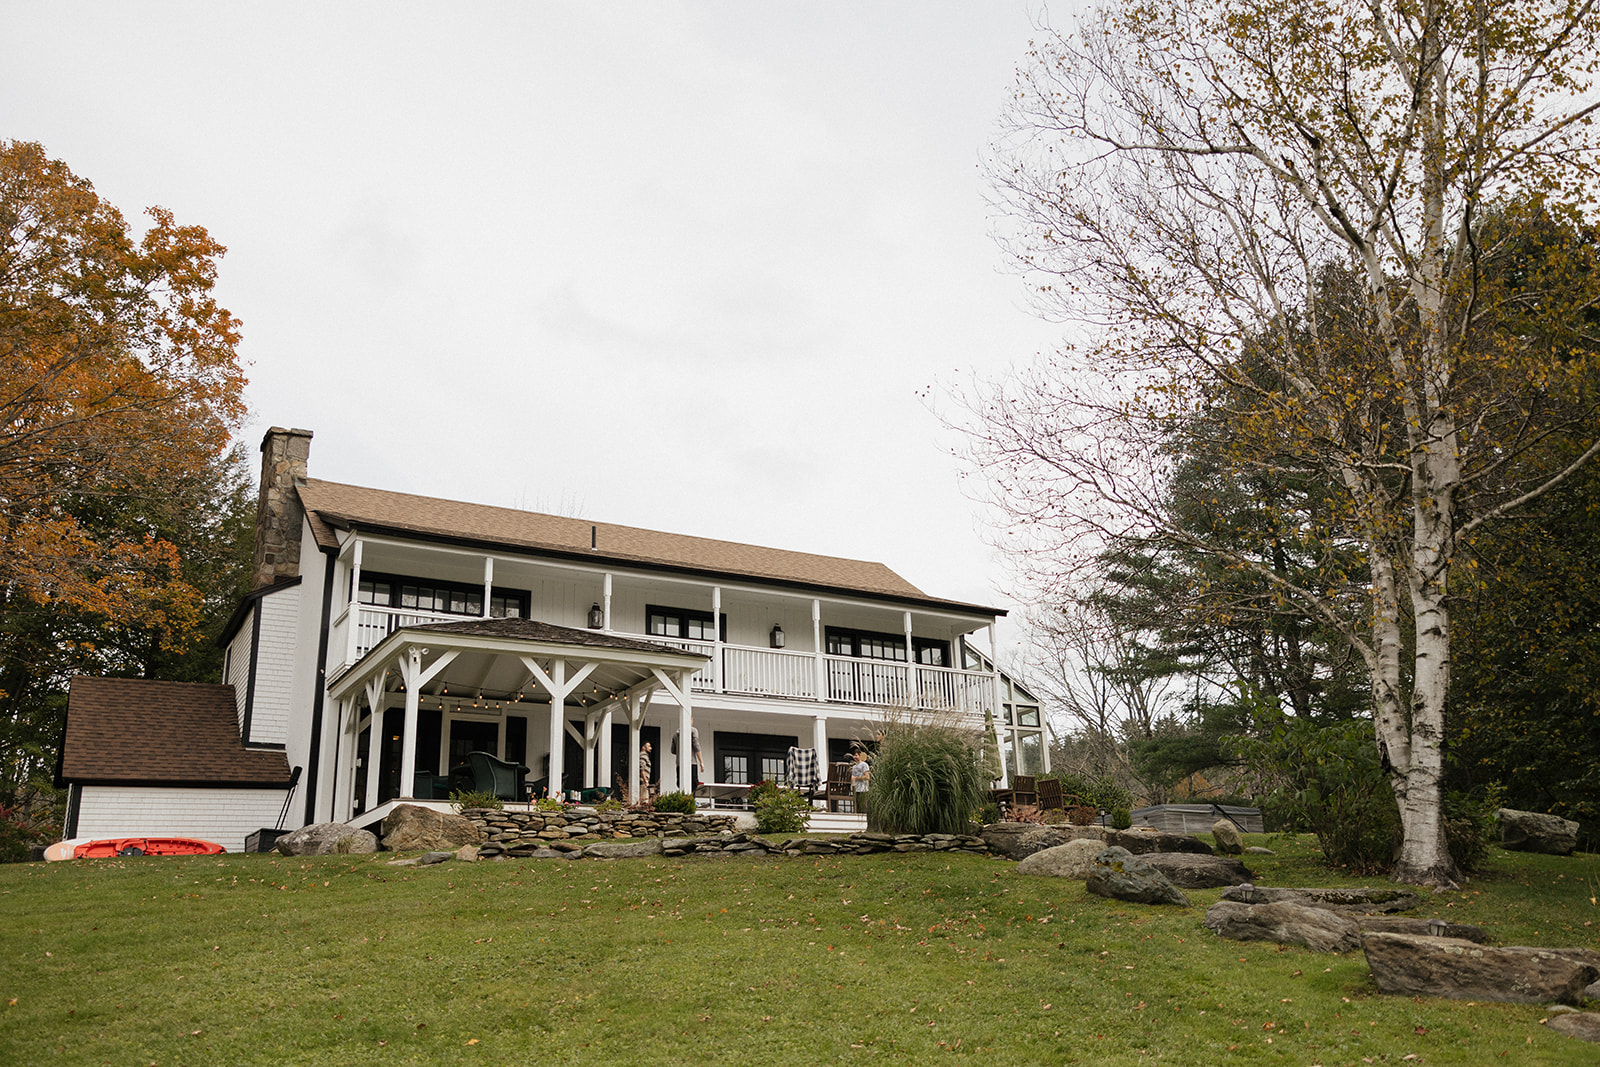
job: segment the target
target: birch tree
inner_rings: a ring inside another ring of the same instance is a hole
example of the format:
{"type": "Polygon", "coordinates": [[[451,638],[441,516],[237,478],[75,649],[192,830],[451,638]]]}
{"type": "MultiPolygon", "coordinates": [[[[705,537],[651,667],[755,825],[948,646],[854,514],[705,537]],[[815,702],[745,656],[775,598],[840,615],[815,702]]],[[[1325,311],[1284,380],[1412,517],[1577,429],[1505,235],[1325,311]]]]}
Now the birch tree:
{"type": "MultiPolygon", "coordinates": [[[[1006,248],[1034,284],[1042,311],[1076,325],[1083,340],[1022,373],[969,394],[972,454],[1008,520],[1001,539],[1019,554],[1024,574],[1044,586],[1079,573],[1111,543],[1181,543],[1249,570],[1343,635],[1367,665],[1376,737],[1400,807],[1404,836],[1392,877],[1406,883],[1448,885],[1458,876],[1444,839],[1439,806],[1444,716],[1450,681],[1450,575],[1473,529],[1551,488],[1596,453],[1593,442],[1556,472],[1528,460],[1550,433],[1594,432],[1591,358],[1552,339],[1504,327],[1530,305],[1555,318],[1593,307],[1582,266],[1506,284],[1518,271],[1518,226],[1491,226],[1492,218],[1574,219],[1593,193],[1592,79],[1600,20],[1593,0],[1260,0],[1128,0],[1085,17],[1069,32],[1044,29],[1023,66],[991,164],[1006,248]],[[1318,514],[1299,517],[1331,545],[1356,551],[1363,569],[1286,577],[1175,522],[1167,492],[1177,459],[1161,442],[1197,423],[1217,429],[1219,453],[1242,467],[1315,478],[1334,491],[1318,514]],[[1339,607],[1354,592],[1367,606],[1356,620],[1339,607]]],[[[1539,260],[1587,257],[1581,242],[1539,260]]]]}

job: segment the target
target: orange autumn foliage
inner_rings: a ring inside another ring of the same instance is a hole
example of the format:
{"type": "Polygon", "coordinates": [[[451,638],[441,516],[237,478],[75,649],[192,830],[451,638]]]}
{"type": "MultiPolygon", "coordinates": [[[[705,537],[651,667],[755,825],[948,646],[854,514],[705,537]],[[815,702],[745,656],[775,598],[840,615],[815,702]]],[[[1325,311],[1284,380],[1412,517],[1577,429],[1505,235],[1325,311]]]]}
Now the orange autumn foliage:
{"type": "Polygon", "coordinates": [[[200,596],[181,579],[177,549],[137,523],[107,520],[121,501],[161,502],[163,487],[220,457],[245,414],[238,321],[212,297],[218,259],[226,251],[202,227],[178,225],[168,210],[150,208],[151,226],[137,241],[120,212],[36,143],[0,141],[0,612],[29,604],[89,611],[115,622],[153,627],[174,648],[186,643],[195,626],[200,596]]]}

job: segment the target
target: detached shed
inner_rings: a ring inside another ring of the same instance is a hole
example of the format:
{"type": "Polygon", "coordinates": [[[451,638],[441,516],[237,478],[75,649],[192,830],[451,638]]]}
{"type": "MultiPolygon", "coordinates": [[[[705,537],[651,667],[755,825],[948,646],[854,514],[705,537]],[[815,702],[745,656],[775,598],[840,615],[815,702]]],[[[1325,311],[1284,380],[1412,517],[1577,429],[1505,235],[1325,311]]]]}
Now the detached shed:
{"type": "Polygon", "coordinates": [[[276,823],[293,780],[283,747],[246,746],[241,740],[237,697],[234,686],[78,676],[71,679],[66,729],[56,784],[69,790],[64,837],[185,836],[218,842],[230,851],[243,851],[247,834],[276,823]]]}
{"type": "Polygon", "coordinates": [[[1215,822],[1224,817],[1233,820],[1243,833],[1265,833],[1262,815],[1259,808],[1200,803],[1196,804],[1167,804],[1135,809],[1130,813],[1134,826],[1147,826],[1170,833],[1191,834],[1209,832],[1215,822]]]}

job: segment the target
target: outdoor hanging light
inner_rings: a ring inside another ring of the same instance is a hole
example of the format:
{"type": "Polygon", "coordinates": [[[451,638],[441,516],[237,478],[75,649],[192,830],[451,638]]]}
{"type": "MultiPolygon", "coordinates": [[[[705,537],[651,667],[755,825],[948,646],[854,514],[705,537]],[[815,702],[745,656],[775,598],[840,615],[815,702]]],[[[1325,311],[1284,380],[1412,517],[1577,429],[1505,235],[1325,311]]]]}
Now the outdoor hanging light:
{"type": "Polygon", "coordinates": [[[786,636],[780,625],[774,624],[770,636],[770,641],[772,649],[781,649],[785,647],[786,640],[786,636]]]}
{"type": "Polygon", "coordinates": [[[588,627],[592,629],[602,629],[604,625],[605,617],[600,605],[596,602],[592,607],[588,614],[588,627]]]}

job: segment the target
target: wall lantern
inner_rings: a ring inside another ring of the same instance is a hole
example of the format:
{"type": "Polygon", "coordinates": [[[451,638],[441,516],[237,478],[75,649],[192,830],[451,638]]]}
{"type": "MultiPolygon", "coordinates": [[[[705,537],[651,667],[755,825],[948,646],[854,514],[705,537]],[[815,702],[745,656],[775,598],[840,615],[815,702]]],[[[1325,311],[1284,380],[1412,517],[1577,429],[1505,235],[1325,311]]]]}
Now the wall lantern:
{"type": "Polygon", "coordinates": [[[786,636],[780,625],[775,624],[771,630],[770,639],[770,644],[773,649],[781,649],[785,647],[786,641],[786,636]]]}
{"type": "Polygon", "coordinates": [[[588,627],[592,629],[602,629],[605,621],[604,613],[599,604],[595,603],[590,610],[587,617],[588,627]]]}

